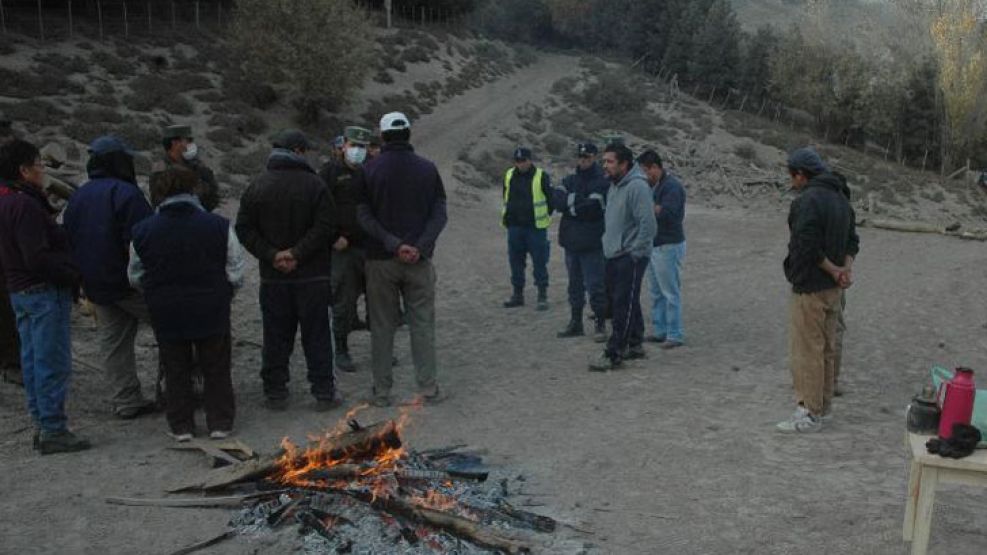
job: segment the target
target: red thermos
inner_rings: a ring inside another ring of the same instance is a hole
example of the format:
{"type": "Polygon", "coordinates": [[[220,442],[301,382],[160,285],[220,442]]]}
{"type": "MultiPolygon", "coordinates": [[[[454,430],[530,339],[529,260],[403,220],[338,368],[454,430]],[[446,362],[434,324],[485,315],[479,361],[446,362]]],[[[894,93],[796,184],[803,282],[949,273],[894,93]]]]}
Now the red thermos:
{"type": "Polygon", "coordinates": [[[943,439],[949,439],[952,434],[953,425],[957,423],[970,424],[972,417],[976,392],[973,370],[961,367],[956,369],[954,377],[950,380],[941,383],[937,397],[937,403],[941,411],[939,427],[939,437],[943,439]]]}

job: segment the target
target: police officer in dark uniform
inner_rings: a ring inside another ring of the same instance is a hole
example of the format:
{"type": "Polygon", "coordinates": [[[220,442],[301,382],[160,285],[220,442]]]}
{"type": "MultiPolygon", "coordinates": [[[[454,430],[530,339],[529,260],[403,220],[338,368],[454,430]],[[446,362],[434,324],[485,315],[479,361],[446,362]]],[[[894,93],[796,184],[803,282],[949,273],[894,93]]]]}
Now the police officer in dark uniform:
{"type": "Polygon", "coordinates": [[[345,129],[341,160],[328,162],[320,171],[320,175],[329,188],[335,204],[334,220],[338,237],[333,245],[331,275],[331,283],[333,298],[333,328],[335,344],[335,366],[339,371],[352,372],[357,370],[350,356],[348,348],[348,336],[357,320],[357,300],[365,289],[365,245],[366,235],[357,220],[357,200],[354,188],[354,179],[361,171],[372,135],[371,131],[362,127],[350,126],[345,129]]]}
{"type": "Polygon", "coordinates": [[[605,264],[601,239],[605,228],[604,213],[607,194],[610,184],[597,161],[598,149],[594,143],[577,144],[576,172],[564,178],[561,186],[553,189],[551,200],[553,208],[562,214],[559,232],[559,242],[565,251],[567,272],[569,281],[568,294],[572,313],[570,323],[557,336],[563,338],[582,336],[584,332],[582,317],[587,293],[595,322],[594,339],[598,342],[604,342],[607,338],[605,322],[608,305],[604,280],[605,264]]]}
{"type": "Polygon", "coordinates": [[[169,168],[178,167],[191,170],[199,176],[200,182],[196,189],[195,193],[206,210],[212,212],[220,203],[219,187],[212,170],[199,160],[198,153],[198,147],[193,139],[191,127],[186,125],[174,125],[164,129],[162,137],[162,145],[164,149],[164,156],[153,164],[149,187],[152,207],[157,207],[164,199],[161,178],[163,172],[169,168]]]}

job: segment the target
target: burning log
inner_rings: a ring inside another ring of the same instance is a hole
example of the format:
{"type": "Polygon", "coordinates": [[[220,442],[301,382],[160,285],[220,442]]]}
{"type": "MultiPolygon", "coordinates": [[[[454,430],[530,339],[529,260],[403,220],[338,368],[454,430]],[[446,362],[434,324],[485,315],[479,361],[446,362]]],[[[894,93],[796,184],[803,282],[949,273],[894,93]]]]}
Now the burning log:
{"type": "Polygon", "coordinates": [[[213,490],[222,489],[241,482],[256,480],[272,475],[276,475],[287,466],[288,470],[305,467],[308,462],[315,460],[334,461],[372,455],[388,449],[396,449],[402,445],[395,421],[387,421],[325,439],[314,445],[310,445],[304,452],[292,455],[287,453],[277,456],[267,456],[260,459],[222,467],[211,471],[201,479],[194,482],[180,485],[168,490],[171,493],[190,490],[213,490]]]}
{"type": "Polygon", "coordinates": [[[395,515],[444,530],[483,547],[500,550],[510,554],[527,553],[531,551],[531,543],[529,538],[522,538],[517,534],[508,535],[501,531],[491,529],[471,520],[441,511],[418,506],[396,497],[383,497],[372,501],[371,505],[377,509],[386,511],[395,515]]]}
{"type": "Polygon", "coordinates": [[[396,472],[396,476],[399,480],[416,481],[441,481],[464,480],[480,482],[484,482],[487,478],[489,473],[485,471],[449,470],[445,471],[433,470],[402,469],[396,472]]]}

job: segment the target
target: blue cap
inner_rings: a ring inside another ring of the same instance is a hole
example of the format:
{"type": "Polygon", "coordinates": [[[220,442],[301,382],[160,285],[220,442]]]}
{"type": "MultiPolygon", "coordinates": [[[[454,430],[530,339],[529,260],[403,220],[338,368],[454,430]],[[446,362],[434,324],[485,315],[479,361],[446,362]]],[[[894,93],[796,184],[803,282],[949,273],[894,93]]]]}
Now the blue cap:
{"type": "Polygon", "coordinates": [[[519,147],[515,149],[513,156],[515,161],[519,161],[530,160],[532,157],[532,152],[530,148],[524,147],[519,147]]]}
{"type": "Polygon", "coordinates": [[[89,145],[88,150],[91,155],[101,155],[113,152],[121,151],[131,156],[136,154],[129,145],[121,139],[115,136],[108,135],[97,138],[89,145]]]}
{"type": "Polygon", "coordinates": [[[793,151],[789,156],[787,164],[791,170],[799,171],[801,170],[812,175],[817,175],[823,173],[828,173],[830,169],[817,152],[813,148],[805,147],[793,151]]]}
{"type": "Polygon", "coordinates": [[[577,145],[577,156],[581,157],[585,156],[598,154],[598,149],[596,145],[592,143],[589,142],[585,143],[581,143],[577,145]]]}

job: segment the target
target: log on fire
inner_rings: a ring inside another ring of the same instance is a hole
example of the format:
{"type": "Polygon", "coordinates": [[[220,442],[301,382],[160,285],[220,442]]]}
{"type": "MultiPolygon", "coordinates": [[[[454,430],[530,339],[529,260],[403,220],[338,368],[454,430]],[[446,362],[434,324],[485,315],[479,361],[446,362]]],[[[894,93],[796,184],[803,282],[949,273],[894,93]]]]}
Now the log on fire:
{"type": "Polygon", "coordinates": [[[370,502],[373,507],[416,522],[438,528],[483,547],[499,550],[510,554],[527,553],[532,549],[532,539],[517,533],[510,533],[500,530],[496,530],[473,521],[456,515],[437,510],[419,506],[397,497],[381,497],[370,502]]]}
{"type": "MultiPolygon", "coordinates": [[[[325,439],[316,444],[309,445],[308,449],[300,449],[290,464],[296,466],[304,466],[308,455],[317,457],[322,460],[339,460],[350,458],[370,457],[389,448],[401,448],[401,439],[394,421],[387,421],[325,439]]],[[[277,473],[282,455],[263,456],[259,459],[214,469],[193,482],[178,485],[166,491],[171,493],[192,490],[216,490],[225,488],[238,483],[261,479],[277,473]]]]}

